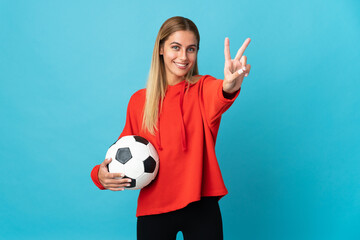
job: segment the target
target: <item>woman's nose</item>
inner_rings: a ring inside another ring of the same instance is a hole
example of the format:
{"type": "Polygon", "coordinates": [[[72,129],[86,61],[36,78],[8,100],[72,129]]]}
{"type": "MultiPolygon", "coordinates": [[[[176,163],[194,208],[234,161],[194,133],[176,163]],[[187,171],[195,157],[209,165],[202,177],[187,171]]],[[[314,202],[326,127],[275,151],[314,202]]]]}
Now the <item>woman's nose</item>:
{"type": "Polygon", "coordinates": [[[180,50],[180,57],[178,57],[182,60],[187,60],[187,54],[186,50],[182,50],[181,52],[180,50]]]}

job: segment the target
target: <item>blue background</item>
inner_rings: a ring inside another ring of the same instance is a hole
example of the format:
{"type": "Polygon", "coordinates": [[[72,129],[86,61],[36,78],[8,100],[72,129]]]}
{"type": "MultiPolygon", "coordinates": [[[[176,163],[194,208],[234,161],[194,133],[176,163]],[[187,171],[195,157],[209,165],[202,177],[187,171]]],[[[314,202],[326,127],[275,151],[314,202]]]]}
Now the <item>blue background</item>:
{"type": "Polygon", "coordinates": [[[199,57],[200,73],[223,78],[224,57],[223,52],[224,38],[229,36],[232,58],[247,37],[253,39],[245,53],[252,67],[250,75],[245,79],[240,96],[223,116],[216,148],[218,158],[229,194],[220,201],[224,225],[224,239],[285,239],[360,239],[360,82],[360,3],[356,0],[314,0],[292,1],[287,0],[181,1],[92,1],[30,1],[0,0],[0,101],[1,105],[0,148],[0,239],[136,239],[136,209],[137,191],[114,192],[98,190],[89,177],[93,166],[102,162],[107,149],[118,137],[124,126],[127,103],[132,93],[145,86],[155,39],[161,24],[169,17],[180,15],[192,19],[199,28],[201,39],[199,57]]]}

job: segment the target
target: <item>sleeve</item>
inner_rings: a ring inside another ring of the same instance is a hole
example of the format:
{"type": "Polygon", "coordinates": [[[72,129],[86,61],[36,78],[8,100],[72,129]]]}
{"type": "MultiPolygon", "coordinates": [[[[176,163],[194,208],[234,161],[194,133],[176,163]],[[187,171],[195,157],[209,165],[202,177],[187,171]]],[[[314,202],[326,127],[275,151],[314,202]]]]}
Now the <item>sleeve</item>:
{"type": "Polygon", "coordinates": [[[224,80],[214,78],[214,77],[208,75],[204,77],[201,87],[201,101],[204,108],[207,120],[209,126],[213,126],[217,122],[220,120],[222,114],[231,106],[238,96],[240,92],[240,89],[232,94],[226,94],[223,90],[222,85],[224,80]]]}
{"type": "Polygon", "coordinates": [[[96,165],[91,172],[91,177],[94,183],[99,189],[103,190],[105,189],[100,182],[98,178],[98,173],[100,166],[101,165],[96,165]]]}
{"type": "MultiPolygon", "coordinates": [[[[128,104],[126,118],[126,122],[123,130],[118,139],[119,139],[123,136],[130,135],[136,135],[136,130],[138,126],[135,116],[134,108],[132,107],[134,103],[134,94],[130,99],[130,100],[128,104]]],[[[100,182],[98,177],[98,173],[100,166],[101,165],[97,165],[92,169],[91,174],[91,178],[94,183],[99,189],[103,190],[105,189],[100,182]]]]}
{"type": "Polygon", "coordinates": [[[136,110],[140,110],[140,106],[135,106],[140,102],[133,99],[135,98],[134,94],[130,99],[127,109],[126,120],[124,128],[122,132],[118,138],[119,139],[124,136],[129,135],[137,135],[139,127],[139,123],[136,110]]]}

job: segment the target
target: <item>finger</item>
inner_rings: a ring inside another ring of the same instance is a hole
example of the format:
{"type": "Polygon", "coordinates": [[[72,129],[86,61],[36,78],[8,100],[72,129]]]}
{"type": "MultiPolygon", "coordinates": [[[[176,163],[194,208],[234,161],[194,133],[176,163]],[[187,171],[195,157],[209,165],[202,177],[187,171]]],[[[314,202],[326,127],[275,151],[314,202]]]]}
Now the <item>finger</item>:
{"type": "Polygon", "coordinates": [[[101,168],[106,168],[106,166],[113,160],[110,158],[108,158],[104,160],[100,165],[101,168]]]}
{"type": "Polygon", "coordinates": [[[251,66],[249,63],[246,67],[246,71],[245,76],[246,78],[248,76],[251,68],[251,66]]]}
{"type": "Polygon", "coordinates": [[[242,67],[244,67],[245,66],[246,68],[247,58],[245,55],[241,57],[240,62],[242,67]]]}
{"type": "Polygon", "coordinates": [[[123,178],[125,179],[109,179],[105,182],[108,184],[119,184],[117,185],[122,184],[131,183],[132,181],[132,180],[128,178],[123,178]]]}
{"type": "Polygon", "coordinates": [[[132,184],[128,183],[125,183],[121,184],[106,184],[106,186],[104,187],[111,188],[117,188],[124,187],[128,187],[132,184]]]}
{"type": "Polygon", "coordinates": [[[132,179],[128,178],[124,178],[126,179],[108,179],[107,178],[106,183],[104,187],[108,188],[112,187],[114,188],[125,187],[129,187],[131,185],[132,179]]]}
{"type": "Polygon", "coordinates": [[[244,42],[240,49],[238,51],[236,55],[235,60],[237,60],[238,61],[241,57],[243,54],[245,50],[249,44],[251,40],[250,38],[247,38],[244,42]]]}
{"type": "Polygon", "coordinates": [[[225,61],[230,61],[231,59],[230,51],[229,46],[229,38],[226,37],[225,40],[224,45],[224,49],[225,61]]]}
{"type": "Polygon", "coordinates": [[[243,66],[242,68],[238,70],[234,73],[235,75],[233,76],[237,77],[242,74],[245,74],[246,70],[246,66],[243,66]]]}
{"type": "Polygon", "coordinates": [[[245,70],[242,68],[238,70],[233,73],[230,73],[231,77],[228,79],[234,79],[231,81],[236,81],[234,80],[240,76],[240,75],[244,75],[245,70]]]}
{"type": "Polygon", "coordinates": [[[125,189],[123,188],[108,188],[109,190],[114,191],[122,191],[125,189]]]}
{"type": "Polygon", "coordinates": [[[119,179],[106,178],[103,182],[103,186],[106,187],[117,187],[126,186],[126,185],[131,183],[132,181],[133,180],[129,178],[119,179]]]}
{"type": "Polygon", "coordinates": [[[118,178],[123,178],[125,175],[122,173],[110,173],[105,177],[113,179],[118,178]]]}
{"type": "Polygon", "coordinates": [[[246,70],[246,67],[245,66],[243,67],[242,68],[238,70],[233,73],[231,78],[234,79],[238,78],[240,75],[244,75],[246,70]]]}

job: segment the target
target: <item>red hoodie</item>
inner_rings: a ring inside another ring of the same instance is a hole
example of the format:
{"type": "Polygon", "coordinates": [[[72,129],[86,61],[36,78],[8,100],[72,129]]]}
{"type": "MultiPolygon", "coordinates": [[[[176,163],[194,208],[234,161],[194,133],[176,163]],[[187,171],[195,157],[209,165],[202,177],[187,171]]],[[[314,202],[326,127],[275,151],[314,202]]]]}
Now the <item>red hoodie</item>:
{"type": "MultiPolygon", "coordinates": [[[[153,135],[141,129],[144,103],[145,103],[146,89],[142,89],[136,92],[131,96],[128,106],[125,126],[119,138],[128,135],[136,135],[141,136],[150,141],[158,151],[160,164],[158,174],[154,181],[140,191],[136,216],[140,216],[164,213],[180,209],[192,202],[197,201],[203,196],[217,196],[222,197],[228,193],[224,183],[215,153],[215,144],[222,114],[231,106],[239,94],[240,90],[233,94],[230,99],[224,97],[222,89],[223,80],[217,79],[208,75],[204,75],[195,83],[190,85],[187,92],[187,85],[184,81],[172,86],[168,86],[164,100],[163,107],[158,119],[158,131],[153,135]]],[[[91,171],[91,176],[94,182],[100,189],[104,189],[98,178],[99,164],[91,171]]]]}

